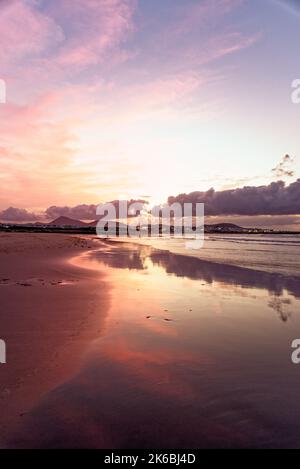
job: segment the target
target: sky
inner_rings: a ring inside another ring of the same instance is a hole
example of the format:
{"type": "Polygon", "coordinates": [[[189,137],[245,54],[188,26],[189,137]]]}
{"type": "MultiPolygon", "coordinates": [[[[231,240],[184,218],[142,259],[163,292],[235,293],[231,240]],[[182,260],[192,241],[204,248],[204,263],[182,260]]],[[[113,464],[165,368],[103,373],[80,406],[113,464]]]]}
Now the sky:
{"type": "MultiPolygon", "coordinates": [[[[29,219],[33,213],[41,216],[50,207],[74,207],[121,199],[143,198],[157,204],[183,193],[205,192],[212,188],[219,192],[250,186],[269,186],[280,179],[288,186],[300,179],[300,134],[298,128],[300,105],[293,104],[291,98],[291,82],[300,77],[300,67],[298,46],[300,37],[300,1],[255,0],[0,0],[0,78],[6,82],[6,104],[0,104],[0,219],[9,207],[15,207],[15,218],[29,219]]],[[[262,224],[296,225],[298,212],[294,209],[271,214],[276,220],[262,218],[262,224]]],[[[244,211],[235,215],[245,216],[244,211]]]]}

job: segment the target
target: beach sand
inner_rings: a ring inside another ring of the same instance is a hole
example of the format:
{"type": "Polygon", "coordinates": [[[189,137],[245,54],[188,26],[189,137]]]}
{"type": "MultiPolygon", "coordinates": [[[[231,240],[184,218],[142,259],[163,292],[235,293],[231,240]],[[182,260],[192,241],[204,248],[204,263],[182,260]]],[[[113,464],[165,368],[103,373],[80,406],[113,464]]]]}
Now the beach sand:
{"type": "Polygon", "coordinates": [[[12,448],[249,448],[298,448],[300,439],[300,409],[297,405],[300,386],[300,368],[291,362],[291,342],[300,336],[300,278],[204,260],[146,246],[73,236],[35,234],[1,235],[1,326],[0,337],[7,341],[7,365],[0,365],[1,381],[1,446],[12,448]]]}
{"type": "Polygon", "coordinates": [[[87,239],[77,236],[37,234],[0,233],[0,285],[1,305],[0,338],[6,342],[7,352],[7,364],[0,364],[0,446],[5,446],[6,442],[22,422],[27,413],[38,401],[47,392],[64,381],[78,370],[88,344],[101,335],[109,302],[108,286],[101,273],[77,267],[67,261],[84,250],[92,249],[97,240],[87,239]]]}

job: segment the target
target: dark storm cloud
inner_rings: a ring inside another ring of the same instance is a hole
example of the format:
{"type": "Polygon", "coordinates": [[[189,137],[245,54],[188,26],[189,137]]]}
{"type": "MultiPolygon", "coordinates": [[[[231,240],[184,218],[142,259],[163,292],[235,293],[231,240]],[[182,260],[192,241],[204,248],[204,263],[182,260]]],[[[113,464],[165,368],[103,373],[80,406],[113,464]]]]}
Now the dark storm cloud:
{"type": "MultiPolygon", "coordinates": [[[[82,205],[78,205],[73,207],[65,206],[52,206],[47,209],[45,213],[47,219],[54,219],[63,216],[68,217],[73,219],[84,220],[94,220],[100,218],[96,214],[97,205],[92,204],[88,205],[83,203],[82,205]]],[[[128,205],[138,202],[140,203],[147,204],[145,200],[140,199],[136,200],[132,199],[127,201],[128,205]]],[[[113,204],[116,209],[116,214],[118,217],[119,200],[115,200],[108,203],[113,204]]]]}
{"type": "Polygon", "coordinates": [[[171,196],[167,199],[169,204],[177,202],[181,204],[186,203],[205,203],[205,215],[295,215],[300,214],[300,178],[297,181],[287,186],[283,181],[274,182],[265,186],[248,186],[236,189],[220,191],[215,191],[213,188],[205,192],[193,192],[189,194],[182,194],[175,196],[171,196]]]}
{"type": "Polygon", "coordinates": [[[91,204],[89,205],[85,204],[81,204],[73,207],[67,206],[52,206],[46,209],[45,214],[47,219],[53,219],[57,218],[61,216],[68,217],[74,219],[92,220],[96,218],[96,205],[91,204]]]}
{"type": "MultiPolygon", "coordinates": [[[[208,216],[241,216],[284,215],[289,216],[296,215],[300,215],[300,179],[287,186],[283,181],[274,182],[268,185],[262,186],[246,186],[242,188],[219,191],[214,190],[213,188],[205,192],[198,191],[187,194],[180,194],[176,196],[170,196],[167,201],[170,205],[177,202],[181,204],[188,203],[205,203],[205,214],[208,216]]],[[[79,220],[94,220],[98,218],[96,214],[97,205],[93,204],[89,205],[83,204],[72,207],[66,206],[59,207],[57,206],[50,206],[45,212],[44,217],[39,216],[24,209],[10,207],[0,212],[0,220],[5,222],[28,222],[38,220],[42,218],[53,219],[63,216],[79,220]]],[[[148,204],[148,202],[142,199],[133,199],[128,201],[128,205],[138,202],[144,204],[148,204]]],[[[116,208],[117,218],[118,216],[118,199],[111,202],[116,208]]],[[[293,222],[289,219],[289,224],[293,222]]],[[[298,223],[297,219],[294,223],[298,223]]]]}
{"type": "Polygon", "coordinates": [[[29,222],[37,220],[37,215],[33,213],[29,212],[25,209],[23,209],[12,207],[10,207],[2,211],[0,211],[0,220],[1,220],[5,222],[29,222]]]}

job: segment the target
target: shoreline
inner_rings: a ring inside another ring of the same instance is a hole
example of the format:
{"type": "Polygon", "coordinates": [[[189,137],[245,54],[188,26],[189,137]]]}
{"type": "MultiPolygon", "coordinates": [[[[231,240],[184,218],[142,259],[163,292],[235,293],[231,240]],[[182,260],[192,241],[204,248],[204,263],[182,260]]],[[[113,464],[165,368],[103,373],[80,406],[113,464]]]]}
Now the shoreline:
{"type": "MultiPolygon", "coordinates": [[[[57,225],[42,224],[38,226],[32,225],[13,224],[0,222],[0,232],[7,233],[19,232],[22,233],[59,234],[65,234],[90,235],[98,235],[95,226],[87,224],[85,227],[73,225],[68,226],[68,225],[63,226],[57,225]]],[[[300,235],[300,231],[288,230],[272,230],[265,228],[244,228],[240,227],[240,229],[214,229],[212,225],[206,225],[209,227],[204,230],[205,234],[222,235],[249,235],[253,236],[260,235],[300,235]]]]}
{"type": "Polygon", "coordinates": [[[5,301],[8,365],[0,366],[1,380],[7,387],[0,389],[0,410],[2,414],[0,446],[7,448],[139,448],[155,446],[170,447],[262,447],[270,442],[278,447],[278,425],[267,424],[270,415],[289,422],[291,430],[286,436],[286,444],[293,446],[299,434],[293,430],[293,408],[288,405],[284,408],[278,406],[278,399],[293,403],[298,388],[299,372],[290,361],[289,348],[299,324],[300,282],[276,274],[258,273],[250,269],[219,264],[139,244],[56,235],[10,235],[0,238],[0,255],[2,279],[4,266],[9,280],[0,285],[1,293],[6,295],[5,301]],[[263,429],[262,439],[256,437],[256,428],[263,429]],[[291,383],[288,389],[282,386],[283,381],[291,383]]]}
{"type": "Polygon", "coordinates": [[[41,398],[52,389],[64,382],[80,369],[85,353],[92,341],[100,337],[109,305],[109,287],[102,273],[80,268],[69,262],[71,258],[82,252],[96,247],[93,239],[87,239],[76,236],[55,235],[0,233],[0,280],[2,315],[0,327],[1,339],[5,341],[7,349],[7,363],[0,365],[1,386],[0,393],[1,428],[0,437],[0,446],[5,446],[10,437],[22,423],[22,419],[41,398]]]}
{"type": "Polygon", "coordinates": [[[277,276],[266,274],[262,276],[250,270],[218,265],[139,245],[108,243],[101,249],[90,252],[84,251],[70,261],[87,269],[105,271],[112,287],[110,309],[106,321],[105,334],[91,344],[80,371],[46,394],[24,420],[20,430],[9,443],[11,448],[97,448],[124,449],[157,447],[162,448],[230,448],[294,446],[298,444],[300,428],[295,427],[293,403],[297,395],[300,371],[290,362],[290,346],[299,327],[300,284],[281,283],[277,276]],[[277,437],[285,432],[284,442],[277,437]],[[290,426],[287,433],[285,421],[290,426]]]}
{"type": "MultiPolygon", "coordinates": [[[[232,269],[248,271],[262,276],[267,275],[280,277],[287,280],[299,280],[300,274],[299,264],[296,264],[296,268],[293,268],[288,271],[282,268],[278,268],[278,263],[260,264],[247,263],[244,259],[233,260],[235,259],[226,259],[215,256],[217,250],[214,253],[215,258],[203,255],[196,255],[197,250],[181,249],[176,249],[172,244],[159,246],[159,243],[163,243],[163,240],[154,240],[146,242],[144,240],[139,241],[131,239],[126,240],[122,239],[118,240],[112,238],[103,240],[105,242],[118,245],[128,245],[151,248],[156,251],[160,251],[162,253],[166,253],[185,258],[190,258],[192,263],[198,261],[201,263],[210,265],[213,267],[220,268],[222,267],[232,269]]],[[[201,247],[200,252],[204,252],[207,250],[201,247]]]]}
{"type": "MultiPolygon", "coordinates": [[[[0,447],[7,448],[124,448],[157,446],[181,448],[189,444],[193,447],[232,447],[263,446],[267,440],[278,446],[277,426],[264,426],[264,441],[256,438],[252,428],[260,428],[271,413],[292,422],[293,414],[290,408],[278,411],[276,390],[282,381],[290,380],[290,390],[297,389],[298,373],[292,363],[288,368],[289,349],[299,322],[300,280],[245,268],[213,262],[138,243],[73,236],[9,234],[0,238],[0,291],[5,300],[5,337],[1,327],[0,335],[8,344],[8,364],[0,366],[1,383],[0,394],[1,427],[0,447]],[[250,413],[244,399],[249,400],[256,412],[250,413]],[[262,368],[268,371],[264,377],[256,380],[262,368]],[[241,394],[237,372],[245,388],[241,394]],[[221,387],[224,391],[220,399],[215,397],[221,387]],[[261,384],[267,393],[259,394],[261,384]]],[[[292,403],[294,396],[284,390],[280,398],[292,403]]],[[[287,442],[293,446],[296,437],[288,433],[287,442]]]]}

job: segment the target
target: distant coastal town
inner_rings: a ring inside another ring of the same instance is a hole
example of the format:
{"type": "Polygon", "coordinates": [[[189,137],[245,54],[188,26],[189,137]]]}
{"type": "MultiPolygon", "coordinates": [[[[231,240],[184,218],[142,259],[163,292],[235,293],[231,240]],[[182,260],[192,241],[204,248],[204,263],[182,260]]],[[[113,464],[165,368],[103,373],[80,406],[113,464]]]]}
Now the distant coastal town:
{"type": "MultiPolygon", "coordinates": [[[[43,223],[39,222],[22,224],[10,223],[0,223],[0,231],[5,232],[24,232],[57,233],[92,235],[96,235],[97,220],[88,223],[66,217],[60,217],[48,223],[43,223]]],[[[252,227],[254,228],[242,227],[232,223],[219,223],[217,224],[204,224],[204,232],[214,234],[289,234],[293,235],[300,233],[296,231],[280,230],[252,227]]],[[[161,235],[165,235],[170,233],[171,237],[175,233],[174,225],[169,226],[161,223],[156,231],[161,235]]],[[[145,225],[140,228],[141,236],[151,236],[151,225],[145,225]]],[[[116,225],[117,236],[122,228],[122,233],[126,232],[126,225],[118,221],[117,220],[116,225]]]]}

